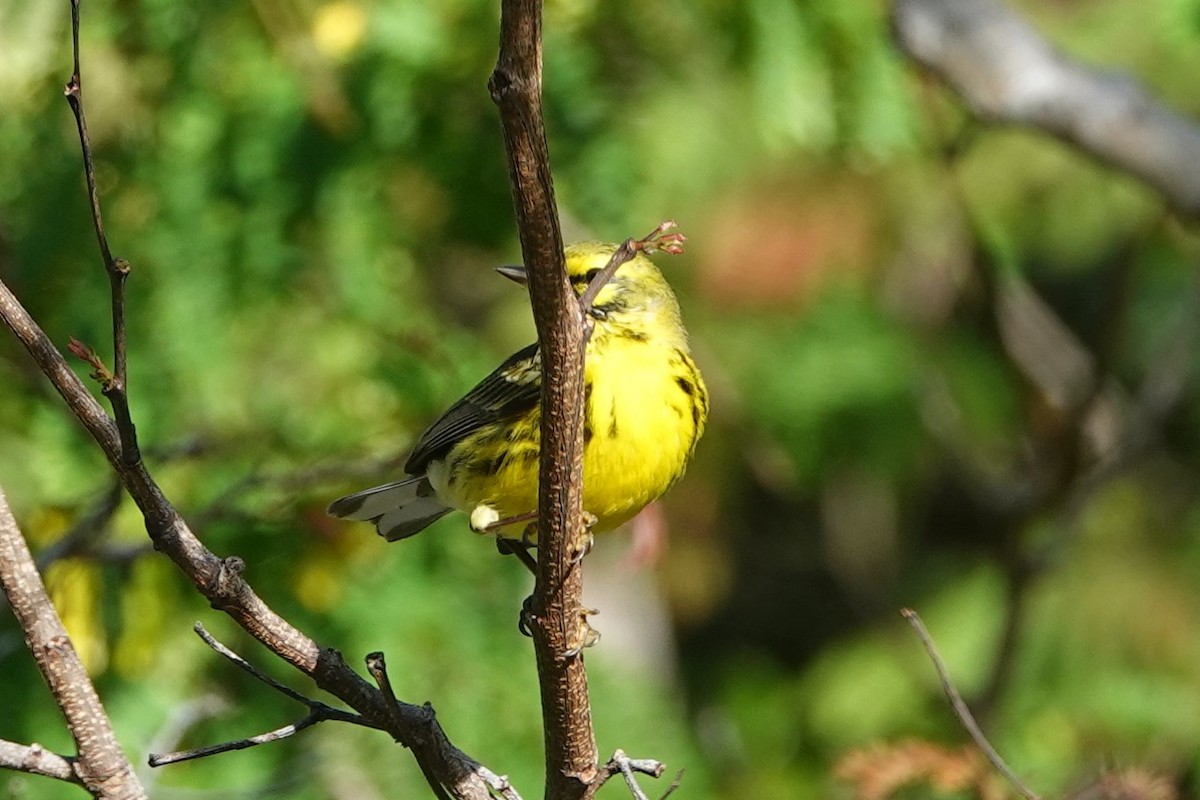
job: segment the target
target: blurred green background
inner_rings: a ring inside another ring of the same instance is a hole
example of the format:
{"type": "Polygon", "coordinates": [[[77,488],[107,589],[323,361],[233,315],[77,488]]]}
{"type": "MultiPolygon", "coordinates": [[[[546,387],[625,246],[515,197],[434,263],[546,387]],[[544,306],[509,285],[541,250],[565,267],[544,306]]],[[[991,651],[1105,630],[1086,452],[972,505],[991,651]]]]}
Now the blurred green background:
{"type": "MultiPolygon", "coordinates": [[[[899,608],[918,608],[998,748],[1033,787],[1053,796],[1129,769],[1167,795],[1196,796],[1200,762],[1200,400],[1194,388],[1198,239],[1144,187],[1037,133],[975,126],[947,91],[910,67],[890,43],[885,2],[672,0],[656,3],[549,0],[546,7],[545,113],[566,238],[624,239],[673,217],[690,239],[686,256],[657,259],[678,292],[713,399],[713,419],[688,476],[634,532],[603,539],[587,562],[587,592],[605,639],[588,654],[599,745],[686,768],[680,798],[890,797],[1001,797],[1010,796],[971,753],[899,608]]],[[[322,511],[333,496],[394,477],[412,439],[441,409],[533,334],[525,296],[489,269],[519,259],[497,115],[484,87],[497,47],[498,4],[490,0],[253,0],[249,3],[87,0],[82,37],[85,97],[111,244],[135,269],[128,286],[131,404],[152,470],[212,550],[245,558],[250,582],[280,612],[353,663],[381,648],[402,699],[433,702],[453,741],[534,797],[541,789],[540,721],[532,655],[515,622],[530,579],[452,516],[421,537],[388,547],[366,526],[333,522],[322,511]]],[[[299,718],[304,710],[236,671],[191,634],[193,621],[301,692],[313,690],[204,603],[167,561],[151,552],[132,503],[115,506],[107,464],[13,339],[0,336],[0,477],[129,754],[160,798],[391,798],[427,792],[409,755],[377,733],[326,724],[282,743],[150,772],[145,755],[261,733],[299,718]]],[[[60,93],[71,69],[68,3],[0,2],[0,274],[60,346],[75,335],[109,357],[107,283],[93,240],[72,117],[60,93]]],[[[1069,54],[1134,75],[1184,114],[1200,118],[1200,0],[1025,0],[1018,7],[1069,54]]],[[[70,742],[10,614],[0,616],[0,737],[70,752],[70,742]]],[[[0,792],[19,799],[82,795],[46,779],[0,773],[0,792]]]]}

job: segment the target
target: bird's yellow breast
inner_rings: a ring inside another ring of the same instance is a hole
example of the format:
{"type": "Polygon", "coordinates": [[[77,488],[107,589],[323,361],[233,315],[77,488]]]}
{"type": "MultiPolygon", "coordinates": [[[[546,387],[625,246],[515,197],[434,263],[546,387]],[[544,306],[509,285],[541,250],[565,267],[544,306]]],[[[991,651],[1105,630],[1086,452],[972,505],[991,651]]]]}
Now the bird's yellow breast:
{"type": "Polygon", "coordinates": [[[665,492],[682,475],[707,417],[707,399],[702,381],[692,360],[683,350],[648,344],[614,334],[604,346],[603,358],[593,359],[585,370],[585,398],[584,509],[600,518],[597,530],[606,530],[620,525],[665,492]]]}
{"type": "MultiPolygon", "coordinates": [[[[707,418],[708,403],[705,387],[694,363],[683,347],[647,341],[644,337],[621,330],[598,332],[590,343],[585,364],[585,391],[584,510],[598,518],[593,531],[602,532],[618,527],[664,493],[682,475],[707,418]]],[[[479,431],[454,448],[443,463],[430,465],[429,476],[442,500],[469,513],[482,503],[493,507],[503,520],[536,510],[540,414],[535,410],[516,425],[494,425],[479,431]],[[468,454],[502,446],[505,456],[495,470],[483,473],[467,464],[468,454]]],[[[520,528],[501,532],[506,536],[520,536],[520,528]]]]}

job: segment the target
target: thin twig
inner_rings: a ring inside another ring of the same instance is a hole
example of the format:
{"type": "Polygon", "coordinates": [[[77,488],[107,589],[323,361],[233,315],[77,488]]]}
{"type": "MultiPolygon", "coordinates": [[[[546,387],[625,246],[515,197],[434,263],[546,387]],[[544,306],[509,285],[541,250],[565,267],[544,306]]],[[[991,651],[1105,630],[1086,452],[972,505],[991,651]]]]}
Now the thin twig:
{"type": "MultiPolygon", "coordinates": [[[[228,713],[232,707],[227,699],[214,692],[206,692],[173,706],[145,748],[150,753],[169,752],[175,750],[194,727],[203,722],[228,713]]],[[[139,776],[149,793],[155,796],[155,786],[163,773],[157,772],[146,763],[145,769],[138,769],[139,776]]]]}
{"type": "Polygon", "coordinates": [[[131,465],[139,462],[141,458],[138,446],[136,431],[129,409],[127,391],[127,357],[124,288],[131,268],[127,260],[113,256],[105,233],[91,145],[84,111],[80,63],[80,0],[71,0],[73,56],[73,72],[63,91],[76,121],[94,227],[98,244],[110,282],[114,359],[114,370],[110,375],[101,367],[96,371],[104,374],[101,391],[111,403],[120,435],[122,460],[131,465]]]}
{"type": "Polygon", "coordinates": [[[181,751],[164,754],[149,754],[148,763],[150,767],[159,767],[227,752],[231,752],[277,741],[288,738],[317,723],[331,719],[346,721],[345,718],[328,716],[326,712],[337,711],[326,706],[325,711],[314,710],[298,721],[266,733],[242,739],[181,751]]]}
{"type": "Polygon", "coordinates": [[[929,633],[918,614],[914,610],[906,608],[901,610],[901,614],[906,618],[920,639],[937,672],[944,692],[960,722],[994,768],[1011,783],[1016,790],[1027,800],[1040,800],[1039,796],[1028,788],[1008,766],[987,739],[954,685],[947,669],[929,633]]]}
{"type": "Polygon", "coordinates": [[[307,705],[314,702],[259,670],[249,662],[217,640],[206,630],[202,623],[196,622],[193,627],[194,632],[213,650],[227,659],[256,679],[297,702],[307,705]]]}
{"type": "Polygon", "coordinates": [[[579,300],[580,306],[585,315],[590,312],[597,295],[623,264],[633,259],[638,252],[652,253],[660,251],[675,255],[681,254],[686,237],[680,233],[666,233],[678,225],[672,219],[663,222],[647,235],[639,239],[628,238],[615,251],[606,265],[592,280],[579,300]]]}
{"type": "Polygon", "coordinates": [[[682,779],[685,773],[685,769],[681,768],[676,774],[672,782],[660,798],[660,800],[666,800],[678,789],[681,784],[682,779]]]}
{"type": "Polygon", "coordinates": [[[398,701],[391,685],[387,671],[384,653],[376,651],[368,654],[365,658],[367,668],[379,687],[394,718],[398,721],[402,716],[402,712],[398,701]]]}
{"type": "Polygon", "coordinates": [[[309,713],[298,721],[266,733],[238,740],[164,754],[151,754],[148,759],[150,767],[158,767],[269,743],[288,738],[313,725],[325,721],[339,721],[377,729],[382,727],[359,715],[333,708],[321,702],[302,695],[267,675],[221,643],[208,633],[201,623],[194,624],[194,631],[208,646],[256,679],[288,697],[304,705],[309,709],[309,713]]]}
{"type": "Polygon", "coordinates": [[[499,775],[481,765],[477,765],[475,771],[487,784],[494,795],[504,800],[522,800],[521,796],[511,784],[506,775],[499,775]]]}
{"type": "MultiPolygon", "coordinates": [[[[417,733],[413,742],[423,745],[440,738],[444,747],[455,752],[460,764],[485,783],[492,795],[507,800],[522,800],[519,794],[511,784],[506,776],[496,774],[452,746],[444,737],[436,723],[436,715],[431,705],[427,702],[422,708],[426,715],[427,729],[417,733]]],[[[399,715],[403,709],[395,696],[387,670],[385,658],[383,652],[371,652],[365,659],[368,670],[378,685],[393,713],[399,715]]],[[[427,765],[418,759],[418,764],[435,796],[440,800],[448,800],[446,789],[427,765]]]]}

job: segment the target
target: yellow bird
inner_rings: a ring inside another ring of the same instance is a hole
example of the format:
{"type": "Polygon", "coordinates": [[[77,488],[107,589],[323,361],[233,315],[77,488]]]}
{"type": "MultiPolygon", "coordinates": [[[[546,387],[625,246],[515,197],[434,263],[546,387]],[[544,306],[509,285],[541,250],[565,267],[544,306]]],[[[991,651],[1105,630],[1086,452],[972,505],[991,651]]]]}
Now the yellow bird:
{"type": "MultiPolygon", "coordinates": [[[[589,312],[595,324],[585,353],[585,446],[583,464],[583,508],[594,520],[593,533],[615,529],[662,495],[682,476],[704,428],[709,410],[707,390],[692,358],[676,298],[657,267],[640,251],[599,290],[589,312]]],[[[469,513],[473,530],[516,540],[537,510],[541,366],[539,348],[535,343],[515,353],[450,408],[420,437],[404,468],[410,477],[334,500],[327,511],[335,517],[375,522],[378,532],[390,542],[412,536],[454,508],[469,513]]],[[[586,241],[565,248],[566,269],[575,292],[581,296],[615,253],[617,245],[586,241]]],[[[502,267],[499,272],[523,284],[524,268],[502,267]]]]}

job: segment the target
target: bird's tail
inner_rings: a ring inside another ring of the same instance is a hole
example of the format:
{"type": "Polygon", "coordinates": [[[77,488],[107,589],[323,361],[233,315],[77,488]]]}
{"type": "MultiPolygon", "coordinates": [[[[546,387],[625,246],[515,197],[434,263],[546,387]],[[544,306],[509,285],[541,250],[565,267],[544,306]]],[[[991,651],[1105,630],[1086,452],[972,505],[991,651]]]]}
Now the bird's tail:
{"type": "Polygon", "coordinates": [[[434,491],[427,478],[422,475],[371,488],[337,499],[330,504],[327,511],[331,516],[346,519],[374,522],[379,534],[389,541],[396,541],[416,534],[451,510],[436,498],[434,491]]]}

